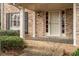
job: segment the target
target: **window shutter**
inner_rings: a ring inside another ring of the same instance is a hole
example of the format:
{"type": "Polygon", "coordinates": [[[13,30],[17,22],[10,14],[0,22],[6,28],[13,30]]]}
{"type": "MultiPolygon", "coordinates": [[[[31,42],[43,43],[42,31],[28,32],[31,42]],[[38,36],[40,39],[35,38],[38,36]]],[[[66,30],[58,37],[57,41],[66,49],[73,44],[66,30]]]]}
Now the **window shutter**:
{"type": "Polygon", "coordinates": [[[7,29],[10,29],[10,13],[7,13],[6,16],[7,23],[6,26],[7,24],[7,29]]]}
{"type": "Polygon", "coordinates": [[[28,12],[25,12],[25,17],[23,18],[25,18],[24,22],[25,28],[25,33],[28,34],[28,12]]]}

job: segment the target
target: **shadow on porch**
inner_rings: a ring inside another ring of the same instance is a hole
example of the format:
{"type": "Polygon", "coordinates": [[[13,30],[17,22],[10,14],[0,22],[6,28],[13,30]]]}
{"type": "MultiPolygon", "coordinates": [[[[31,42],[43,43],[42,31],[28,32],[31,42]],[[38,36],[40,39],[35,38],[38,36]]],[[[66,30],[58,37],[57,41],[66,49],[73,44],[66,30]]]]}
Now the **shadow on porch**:
{"type": "Polygon", "coordinates": [[[60,43],[69,44],[73,44],[73,39],[69,39],[62,37],[34,37],[36,38],[32,37],[27,37],[26,40],[30,40],[39,41],[44,41],[49,42],[60,43]]]}

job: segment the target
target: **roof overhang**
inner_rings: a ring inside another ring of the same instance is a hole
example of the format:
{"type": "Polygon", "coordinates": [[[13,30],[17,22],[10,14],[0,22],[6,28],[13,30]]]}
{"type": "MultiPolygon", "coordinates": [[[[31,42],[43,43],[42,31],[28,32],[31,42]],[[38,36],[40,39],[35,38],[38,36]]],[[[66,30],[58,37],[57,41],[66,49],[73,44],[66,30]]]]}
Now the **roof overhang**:
{"type": "Polygon", "coordinates": [[[25,8],[36,11],[38,10],[42,11],[53,10],[62,10],[68,8],[73,8],[73,3],[16,3],[12,5],[15,5],[17,7],[21,7],[25,8]]]}

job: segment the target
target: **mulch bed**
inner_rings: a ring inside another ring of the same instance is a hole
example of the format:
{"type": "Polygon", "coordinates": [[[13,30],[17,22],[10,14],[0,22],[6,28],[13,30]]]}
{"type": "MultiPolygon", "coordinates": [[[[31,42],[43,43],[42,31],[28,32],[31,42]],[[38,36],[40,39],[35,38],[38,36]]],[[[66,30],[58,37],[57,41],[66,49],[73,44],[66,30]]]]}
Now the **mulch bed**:
{"type": "Polygon", "coordinates": [[[18,56],[22,53],[22,49],[21,51],[19,50],[11,50],[7,51],[0,51],[0,56],[18,56]]]}

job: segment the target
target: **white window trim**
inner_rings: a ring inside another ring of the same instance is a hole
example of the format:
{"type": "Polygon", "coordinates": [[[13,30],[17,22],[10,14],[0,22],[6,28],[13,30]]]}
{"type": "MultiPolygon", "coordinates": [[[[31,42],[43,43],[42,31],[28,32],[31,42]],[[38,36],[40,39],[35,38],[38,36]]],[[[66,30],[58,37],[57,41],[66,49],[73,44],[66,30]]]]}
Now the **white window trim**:
{"type": "Polygon", "coordinates": [[[60,22],[59,26],[60,25],[59,29],[60,27],[60,32],[59,36],[61,36],[62,32],[62,28],[61,24],[62,26],[61,17],[61,10],[59,10],[59,22],[60,20],[59,24],[60,22]]]}
{"type": "Polygon", "coordinates": [[[25,17],[24,12],[24,8],[21,8],[20,11],[20,37],[24,39],[25,35],[24,37],[25,33],[24,24],[24,15],[25,17]]]}
{"type": "Polygon", "coordinates": [[[76,46],[77,45],[76,40],[76,3],[73,3],[73,46],[76,46]]]}
{"type": "Polygon", "coordinates": [[[35,12],[33,12],[34,16],[33,14],[33,37],[35,37],[35,12]]]}
{"type": "Polygon", "coordinates": [[[46,36],[50,36],[50,13],[48,11],[48,35],[46,36]]]}
{"type": "Polygon", "coordinates": [[[65,15],[64,22],[64,27],[65,25],[64,29],[65,33],[64,31],[64,35],[66,38],[66,11],[65,9],[65,13],[64,17],[65,15]]]}
{"type": "MultiPolygon", "coordinates": [[[[13,26],[12,21],[13,21],[11,17],[12,17],[10,13],[10,30],[20,30],[20,27],[19,29],[20,26],[13,26]]],[[[15,13],[13,14],[18,14],[16,13],[15,13]]]]}

